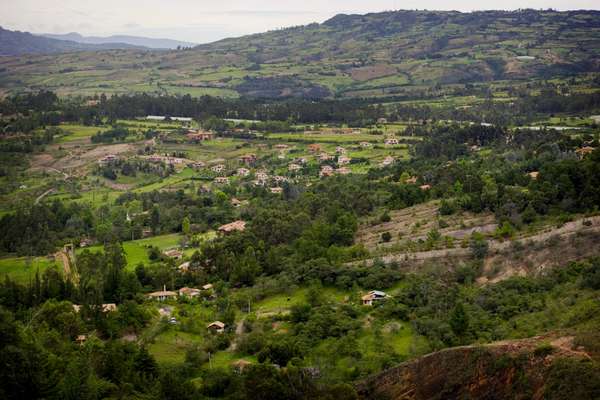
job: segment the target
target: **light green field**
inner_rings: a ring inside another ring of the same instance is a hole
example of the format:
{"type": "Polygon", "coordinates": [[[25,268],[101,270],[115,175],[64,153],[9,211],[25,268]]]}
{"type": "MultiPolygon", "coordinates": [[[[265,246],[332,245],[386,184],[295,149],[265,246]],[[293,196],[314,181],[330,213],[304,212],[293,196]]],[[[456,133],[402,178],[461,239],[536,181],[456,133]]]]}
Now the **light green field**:
{"type": "Polygon", "coordinates": [[[35,277],[36,272],[39,272],[40,277],[44,271],[49,268],[56,268],[57,265],[53,257],[50,259],[46,257],[37,257],[33,258],[19,257],[20,258],[15,257],[11,258],[0,258],[0,277],[8,276],[15,281],[22,283],[26,283],[35,277]]]}
{"type": "Polygon", "coordinates": [[[76,124],[63,124],[59,127],[65,131],[66,135],[61,137],[57,142],[60,143],[66,143],[71,141],[84,139],[89,138],[95,134],[99,132],[107,131],[110,128],[106,126],[88,126],[76,124]]]}
{"type": "MultiPolygon", "coordinates": [[[[147,246],[155,246],[162,250],[180,246],[178,245],[181,238],[181,234],[167,234],[133,241],[123,242],[122,246],[126,255],[128,269],[132,269],[140,263],[149,263],[148,252],[147,246]]],[[[102,251],[102,246],[98,245],[76,250],[80,252],[86,249],[92,251],[102,251]]]]}
{"type": "Polygon", "coordinates": [[[270,133],[267,138],[271,139],[297,141],[316,143],[322,142],[339,143],[358,143],[362,141],[382,141],[383,137],[376,135],[362,134],[321,134],[289,133],[270,133]]]}
{"type": "MultiPolygon", "coordinates": [[[[273,313],[284,312],[294,305],[306,302],[308,290],[307,288],[300,288],[289,294],[283,293],[268,297],[252,305],[253,311],[260,313],[273,313]]],[[[348,293],[334,288],[322,288],[321,291],[325,298],[329,299],[335,302],[341,302],[349,295],[348,293]]]]}
{"type": "Polygon", "coordinates": [[[149,352],[156,358],[157,362],[164,364],[173,364],[182,363],[185,359],[186,350],[193,344],[200,344],[204,341],[201,335],[183,332],[174,329],[170,329],[158,335],[148,347],[149,352]]]}

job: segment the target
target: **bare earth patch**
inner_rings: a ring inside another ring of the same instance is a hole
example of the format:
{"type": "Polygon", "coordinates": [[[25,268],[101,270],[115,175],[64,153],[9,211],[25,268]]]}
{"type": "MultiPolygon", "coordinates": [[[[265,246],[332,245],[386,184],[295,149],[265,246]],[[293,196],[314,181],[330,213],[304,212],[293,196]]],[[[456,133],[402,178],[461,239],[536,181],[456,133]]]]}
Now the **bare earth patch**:
{"type": "Polygon", "coordinates": [[[350,74],[353,79],[359,81],[366,81],[382,77],[393,75],[397,73],[397,69],[389,65],[383,64],[377,64],[377,65],[355,68],[350,71],[350,74]]]}

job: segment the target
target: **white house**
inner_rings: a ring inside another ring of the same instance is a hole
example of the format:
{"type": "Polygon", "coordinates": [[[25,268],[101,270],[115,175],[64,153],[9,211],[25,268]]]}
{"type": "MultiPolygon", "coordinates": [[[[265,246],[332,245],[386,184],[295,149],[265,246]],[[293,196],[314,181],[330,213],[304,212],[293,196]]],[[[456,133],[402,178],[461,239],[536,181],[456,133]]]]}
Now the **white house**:
{"type": "Polygon", "coordinates": [[[384,292],[375,290],[371,290],[367,295],[363,296],[362,297],[362,304],[368,306],[372,306],[374,302],[382,300],[388,297],[388,295],[384,292]]]}

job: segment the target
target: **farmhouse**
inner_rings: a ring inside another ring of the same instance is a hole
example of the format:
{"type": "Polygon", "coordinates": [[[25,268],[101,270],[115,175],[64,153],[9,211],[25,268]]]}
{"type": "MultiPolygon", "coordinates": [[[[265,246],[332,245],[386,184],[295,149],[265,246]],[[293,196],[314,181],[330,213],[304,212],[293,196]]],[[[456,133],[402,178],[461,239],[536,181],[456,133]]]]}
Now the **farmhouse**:
{"type": "Polygon", "coordinates": [[[311,152],[315,153],[321,151],[321,146],[318,144],[312,144],[308,145],[308,150],[311,152]]]}
{"type": "Polygon", "coordinates": [[[109,312],[116,311],[117,309],[117,307],[115,303],[104,303],[106,304],[102,304],[102,312],[109,312]]]}
{"type": "Polygon", "coordinates": [[[206,326],[208,330],[217,333],[223,333],[225,328],[225,324],[223,322],[219,321],[215,321],[206,326]]]}
{"type": "Polygon", "coordinates": [[[179,250],[175,249],[170,249],[172,250],[167,250],[163,252],[164,255],[171,258],[180,259],[183,257],[183,252],[179,250]]]}
{"type": "Polygon", "coordinates": [[[289,146],[285,144],[279,144],[275,145],[275,148],[279,150],[284,150],[289,148],[289,146]]]}
{"type": "Polygon", "coordinates": [[[209,283],[210,284],[206,284],[202,286],[202,290],[209,290],[213,289],[213,285],[209,283]]]}
{"type": "Polygon", "coordinates": [[[277,175],[278,176],[274,176],[273,178],[275,182],[279,183],[288,181],[288,177],[287,179],[286,177],[277,175]]]}
{"type": "Polygon", "coordinates": [[[257,173],[256,174],[256,179],[260,182],[266,182],[269,178],[268,174],[267,174],[264,172],[259,172],[257,173]]]}
{"type": "Polygon", "coordinates": [[[416,184],[417,182],[417,177],[415,176],[408,178],[405,183],[408,184],[416,184]]]}
{"type": "Polygon", "coordinates": [[[577,149],[575,151],[579,157],[579,158],[583,159],[586,155],[590,154],[595,150],[594,148],[589,146],[585,146],[577,149]]]}
{"type": "Polygon", "coordinates": [[[373,290],[374,291],[370,291],[367,295],[361,297],[362,301],[362,304],[368,306],[372,306],[374,302],[382,300],[388,297],[386,293],[381,291],[373,290]]]}
{"type": "Polygon", "coordinates": [[[242,220],[239,220],[223,225],[217,229],[220,232],[226,234],[237,231],[244,231],[245,229],[246,222],[242,220]]]}
{"type": "Polygon", "coordinates": [[[188,261],[183,263],[178,266],[178,270],[182,272],[187,272],[189,269],[191,263],[188,261]]]}
{"type": "Polygon", "coordinates": [[[229,182],[229,178],[227,177],[216,177],[214,180],[215,183],[218,184],[228,184],[229,182]]]}
{"type": "Polygon", "coordinates": [[[209,131],[199,130],[189,130],[186,136],[189,141],[194,142],[198,142],[202,141],[211,140],[213,139],[214,135],[213,133],[209,131]]]}
{"type": "Polygon", "coordinates": [[[223,172],[226,168],[226,166],[222,164],[218,164],[212,167],[211,166],[211,171],[218,173],[223,172]]]}
{"type": "Polygon", "coordinates": [[[152,155],[146,158],[149,162],[154,163],[164,163],[170,165],[179,165],[184,164],[187,160],[181,158],[165,156],[157,155],[152,155]]]}
{"type": "Polygon", "coordinates": [[[319,176],[322,177],[331,176],[334,174],[334,170],[331,166],[327,166],[327,165],[322,167],[319,176]]]}
{"type": "Polygon", "coordinates": [[[388,122],[386,118],[378,118],[377,121],[378,124],[387,124],[388,122]]]}
{"type": "Polygon", "coordinates": [[[322,161],[327,161],[332,159],[334,157],[326,153],[321,153],[319,156],[319,160],[322,161]]]}
{"type": "Polygon", "coordinates": [[[83,345],[87,339],[87,336],[85,335],[78,335],[76,339],[77,343],[81,345],[83,345]]]}
{"type": "Polygon", "coordinates": [[[247,165],[251,165],[255,163],[257,159],[256,155],[254,154],[249,154],[239,157],[240,162],[244,163],[247,165]]]}
{"type": "Polygon", "coordinates": [[[283,188],[281,187],[272,187],[271,189],[270,187],[270,192],[274,194],[279,194],[283,193],[283,188]]]}
{"type": "Polygon", "coordinates": [[[80,242],[79,246],[82,247],[87,247],[93,244],[93,241],[89,238],[83,238],[80,242]]]}
{"type": "Polygon", "coordinates": [[[427,184],[423,184],[425,185],[421,185],[419,188],[424,191],[427,191],[431,189],[431,185],[427,184]]]}
{"type": "Polygon", "coordinates": [[[252,364],[251,362],[243,359],[239,359],[231,364],[235,371],[236,372],[240,374],[243,373],[244,369],[252,364]]]}
{"type": "Polygon", "coordinates": [[[344,156],[339,156],[338,159],[338,165],[346,165],[350,163],[351,159],[350,157],[344,156]]]}
{"type": "Polygon", "coordinates": [[[154,292],[148,294],[148,297],[154,300],[164,301],[169,299],[173,299],[177,297],[177,293],[172,291],[167,291],[164,287],[163,290],[154,292]]]}
{"type": "Polygon", "coordinates": [[[288,170],[291,172],[296,172],[302,169],[303,168],[299,165],[293,163],[288,165],[288,170]]]}
{"type": "Polygon", "coordinates": [[[236,198],[232,198],[230,202],[233,207],[240,207],[242,204],[242,202],[236,198]]]}
{"type": "Polygon", "coordinates": [[[394,159],[392,156],[388,156],[382,161],[381,166],[388,166],[394,163],[395,160],[394,159]]]}
{"type": "Polygon", "coordinates": [[[344,154],[346,153],[346,149],[344,147],[338,146],[337,146],[335,151],[336,151],[337,154],[344,154]]]}
{"type": "Polygon", "coordinates": [[[399,140],[396,138],[390,137],[392,138],[386,138],[384,142],[386,146],[387,145],[397,145],[399,144],[399,140]]]}
{"type": "Polygon", "coordinates": [[[535,180],[537,179],[539,175],[539,171],[532,171],[527,174],[531,179],[535,180]]]}
{"type": "Polygon", "coordinates": [[[238,168],[236,174],[243,177],[248,176],[250,174],[250,170],[249,170],[245,168],[238,168]]]}
{"type": "Polygon", "coordinates": [[[179,296],[183,297],[187,297],[191,298],[195,297],[199,295],[201,291],[200,289],[185,287],[179,289],[179,296]]]}
{"type": "Polygon", "coordinates": [[[206,165],[204,162],[200,161],[197,161],[190,163],[187,165],[194,169],[199,170],[199,169],[203,169],[206,165]]]}

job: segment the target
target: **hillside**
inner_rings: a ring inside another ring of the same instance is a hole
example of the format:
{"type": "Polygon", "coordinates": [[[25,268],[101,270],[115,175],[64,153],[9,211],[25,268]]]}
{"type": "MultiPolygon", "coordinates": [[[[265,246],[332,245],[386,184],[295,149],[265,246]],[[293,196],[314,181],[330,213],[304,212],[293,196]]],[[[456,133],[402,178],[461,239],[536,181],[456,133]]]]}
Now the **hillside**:
{"type": "Polygon", "coordinates": [[[9,56],[31,54],[46,54],[72,52],[87,51],[94,51],[112,49],[129,49],[140,48],[142,47],[123,43],[84,44],[69,40],[62,40],[33,35],[27,32],[13,31],[7,30],[0,27],[0,56],[9,56]]]}
{"type": "Polygon", "coordinates": [[[155,49],[175,49],[179,46],[184,47],[196,46],[194,43],[162,38],[154,38],[125,35],[112,35],[107,37],[91,36],[84,36],[75,32],[64,34],[42,34],[39,36],[62,40],[67,40],[79,43],[92,44],[113,44],[117,43],[140,47],[145,47],[155,49]]]}
{"type": "Polygon", "coordinates": [[[314,24],[224,40],[183,51],[160,52],[114,51],[44,57],[5,58],[0,63],[0,82],[6,91],[46,88],[56,90],[62,94],[77,93],[81,94],[139,92],[206,94],[225,96],[244,95],[270,97],[299,96],[311,97],[354,96],[376,96],[423,91],[435,85],[461,85],[512,80],[538,79],[594,72],[600,70],[600,11],[570,11],[566,12],[522,10],[513,12],[491,11],[469,13],[426,11],[401,11],[359,15],[338,15],[321,24],[314,24]]]}
{"type": "Polygon", "coordinates": [[[469,346],[446,349],[402,364],[360,382],[357,387],[361,399],[383,398],[392,400],[427,399],[459,399],[466,398],[489,399],[524,398],[533,399],[562,398],[587,398],[598,389],[598,382],[591,381],[582,371],[591,372],[590,355],[581,347],[574,344],[574,337],[555,337],[548,335],[529,339],[494,343],[482,346],[469,346]]]}

